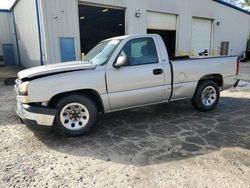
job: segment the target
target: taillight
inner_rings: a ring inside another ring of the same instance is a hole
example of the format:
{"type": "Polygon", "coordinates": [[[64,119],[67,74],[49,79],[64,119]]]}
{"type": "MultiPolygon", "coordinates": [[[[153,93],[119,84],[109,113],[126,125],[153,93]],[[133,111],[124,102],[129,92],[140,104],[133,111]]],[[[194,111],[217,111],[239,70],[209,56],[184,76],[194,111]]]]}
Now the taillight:
{"type": "Polygon", "coordinates": [[[240,58],[239,60],[238,58],[237,63],[236,75],[239,75],[240,71],[240,58]]]}

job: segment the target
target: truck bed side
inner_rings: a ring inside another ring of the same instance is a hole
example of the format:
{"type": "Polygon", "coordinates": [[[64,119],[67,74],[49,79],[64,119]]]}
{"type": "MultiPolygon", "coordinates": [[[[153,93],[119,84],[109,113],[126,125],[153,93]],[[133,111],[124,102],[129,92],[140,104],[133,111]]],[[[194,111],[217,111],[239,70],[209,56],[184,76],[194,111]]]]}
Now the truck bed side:
{"type": "Polygon", "coordinates": [[[234,85],[236,81],[237,57],[237,56],[224,56],[222,57],[216,57],[196,58],[187,60],[183,60],[171,61],[173,68],[173,91],[172,100],[176,100],[186,98],[192,98],[196,89],[198,82],[203,78],[210,75],[216,75],[222,78],[223,81],[222,90],[228,89],[234,85]]]}

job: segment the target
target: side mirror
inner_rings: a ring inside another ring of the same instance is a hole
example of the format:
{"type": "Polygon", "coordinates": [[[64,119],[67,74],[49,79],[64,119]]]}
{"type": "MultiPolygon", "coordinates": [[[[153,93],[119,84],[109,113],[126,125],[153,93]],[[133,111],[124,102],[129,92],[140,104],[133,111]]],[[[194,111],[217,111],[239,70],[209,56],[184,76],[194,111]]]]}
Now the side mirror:
{"type": "Polygon", "coordinates": [[[117,60],[114,65],[115,68],[124,67],[122,66],[127,66],[129,64],[128,61],[129,63],[128,58],[127,56],[119,56],[117,60]]]}

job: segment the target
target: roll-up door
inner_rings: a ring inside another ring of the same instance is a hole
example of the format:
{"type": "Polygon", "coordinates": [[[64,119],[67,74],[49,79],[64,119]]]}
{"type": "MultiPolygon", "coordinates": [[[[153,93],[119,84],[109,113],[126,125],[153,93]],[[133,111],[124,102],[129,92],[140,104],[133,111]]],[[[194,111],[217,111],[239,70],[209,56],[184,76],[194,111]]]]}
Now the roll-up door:
{"type": "Polygon", "coordinates": [[[175,56],[176,44],[176,37],[177,19],[177,15],[169,14],[165,13],[149,12],[151,11],[147,12],[147,33],[150,34],[159,34],[162,38],[164,42],[167,47],[167,50],[170,57],[175,56]]]}
{"type": "Polygon", "coordinates": [[[208,19],[198,18],[193,18],[192,25],[192,50],[194,50],[196,54],[197,54],[206,50],[210,53],[211,46],[212,30],[212,20],[208,19]]]}
{"type": "Polygon", "coordinates": [[[152,12],[148,12],[147,15],[147,27],[148,29],[165,30],[171,30],[175,31],[176,29],[176,15],[161,13],[152,12]]]}

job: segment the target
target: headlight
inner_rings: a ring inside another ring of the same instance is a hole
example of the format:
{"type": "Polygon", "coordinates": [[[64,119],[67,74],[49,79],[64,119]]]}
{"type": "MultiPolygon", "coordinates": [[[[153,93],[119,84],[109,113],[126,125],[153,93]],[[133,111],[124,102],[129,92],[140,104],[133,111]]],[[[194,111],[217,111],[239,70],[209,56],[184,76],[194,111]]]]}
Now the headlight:
{"type": "Polygon", "coordinates": [[[22,94],[27,94],[28,93],[28,89],[30,82],[25,82],[23,83],[18,86],[18,91],[22,94]]]}

